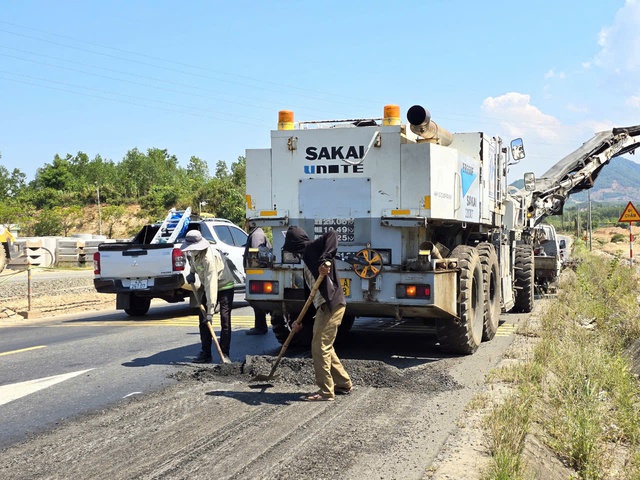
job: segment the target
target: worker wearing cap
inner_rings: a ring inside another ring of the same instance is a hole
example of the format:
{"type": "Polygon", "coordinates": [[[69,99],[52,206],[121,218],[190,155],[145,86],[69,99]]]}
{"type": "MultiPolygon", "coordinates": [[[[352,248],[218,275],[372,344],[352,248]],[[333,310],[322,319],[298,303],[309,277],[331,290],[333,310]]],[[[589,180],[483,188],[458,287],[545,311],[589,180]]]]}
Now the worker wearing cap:
{"type": "MultiPolygon", "coordinates": [[[[207,306],[207,312],[206,317],[200,312],[199,330],[202,347],[200,354],[192,361],[196,363],[207,363],[212,361],[212,335],[206,323],[211,323],[216,303],[218,302],[220,307],[221,332],[220,337],[220,348],[223,354],[228,357],[229,353],[231,337],[231,312],[234,295],[234,281],[233,274],[222,257],[220,252],[202,236],[201,232],[197,230],[192,230],[187,233],[180,250],[186,251],[191,270],[189,277],[196,272],[204,288],[207,306]]],[[[193,284],[194,277],[186,279],[193,284]]]]}
{"type": "MultiPolygon", "coordinates": [[[[283,250],[303,255],[305,283],[309,293],[320,274],[326,275],[313,300],[316,313],[313,329],[312,356],[316,382],[320,390],[316,393],[301,397],[306,401],[333,401],[336,394],[346,394],[351,391],[352,382],[335,352],[333,345],[346,308],[346,302],[335,265],[334,258],[337,252],[338,238],[334,230],[330,230],[322,236],[312,241],[303,229],[297,226],[292,226],[287,229],[283,250]]],[[[299,329],[300,325],[294,323],[294,328],[299,329]]]]}
{"type": "MultiPolygon", "coordinates": [[[[248,267],[248,261],[249,249],[263,247],[270,249],[272,248],[270,241],[266,236],[262,228],[258,227],[250,231],[245,246],[245,250],[243,256],[243,264],[245,271],[248,267]]],[[[268,331],[268,327],[266,317],[266,311],[252,305],[254,312],[254,327],[246,331],[246,335],[265,335],[268,331]]],[[[247,220],[246,225],[247,231],[249,227],[249,223],[247,220]]]]}

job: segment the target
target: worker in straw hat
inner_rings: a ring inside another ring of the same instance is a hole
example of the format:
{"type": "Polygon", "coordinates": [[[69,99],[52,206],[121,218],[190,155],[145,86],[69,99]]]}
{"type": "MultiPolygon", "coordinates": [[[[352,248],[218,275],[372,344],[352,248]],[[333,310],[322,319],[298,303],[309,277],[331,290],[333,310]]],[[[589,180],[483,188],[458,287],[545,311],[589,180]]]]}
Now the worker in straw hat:
{"type": "Polygon", "coordinates": [[[211,324],[215,306],[219,302],[221,327],[220,338],[220,349],[225,357],[229,356],[231,337],[231,312],[234,295],[234,275],[222,257],[221,253],[197,230],[190,230],[186,235],[180,250],[187,252],[187,257],[192,270],[186,279],[190,283],[194,283],[195,279],[194,272],[197,274],[204,289],[205,300],[207,305],[206,316],[200,310],[199,332],[202,346],[199,355],[191,362],[198,363],[208,363],[212,361],[212,345],[213,339],[207,322],[211,324]]]}

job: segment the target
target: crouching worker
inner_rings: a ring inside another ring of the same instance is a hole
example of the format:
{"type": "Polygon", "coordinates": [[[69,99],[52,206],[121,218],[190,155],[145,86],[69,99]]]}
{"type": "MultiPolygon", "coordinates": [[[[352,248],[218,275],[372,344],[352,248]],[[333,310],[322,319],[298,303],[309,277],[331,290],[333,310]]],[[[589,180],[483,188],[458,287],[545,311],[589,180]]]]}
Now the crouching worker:
{"type": "MultiPolygon", "coordinates": [[[[326,275],[313,299],[316,314],[313,328],[312,349],[312,357],[316,381],[319,391],[301,398],[306,401],[333,401],[336,394],[346,394],[351,391],[352,382],[335,352],[333,345],[346,308],[346,303],[334,259],[338,244],[337,235],[333,229],[312,242],[302,227],[292,226],[287,230],[283,250],[294,253],[301,254],[304,265],[305,291],[308,296],[320,273],[326,275]],[[331,266],[326,266],[324,262],[329,262],[331,266]]],[[[298,325],[293,327],[299,330],[302,325],[298,325]]]]}
{"type": "MultiPolygon", "coordinates": [[[[203,301],[207,303],[206,315],[200,310],[199,330],[201,342],[201,353],[191,362],[198,363],[207,363],[212,361],[212,335],[207,323],[211,324],[216,303],[219,303],[221,327],[220,340],[220,347],[224,356],[228,358],[231,340],[231,312],[234,295],[234,279],[233,274],[222,257],[221,253],[203,237],[200,231],[192,230],[187,233],[181,250],[186,252],[191,269],[190,277],[195,272],[198,276],[204,289],[204,296],[203,301]]],[[[195,277],[187,278],[188,283],[194,283],[195,277]]]]}

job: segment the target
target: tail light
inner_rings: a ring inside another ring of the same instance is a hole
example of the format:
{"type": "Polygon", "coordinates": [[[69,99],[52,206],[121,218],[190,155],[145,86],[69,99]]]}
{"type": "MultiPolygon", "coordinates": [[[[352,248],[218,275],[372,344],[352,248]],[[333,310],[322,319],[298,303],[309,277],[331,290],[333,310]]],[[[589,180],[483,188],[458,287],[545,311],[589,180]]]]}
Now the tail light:
{"type": "Polygon", "coordinates": [[[396,284],[396,298],[407,298],[426,299],[430,299],[431,295],[431,286],[423,284],[396,284]]]}
{"type": "Polygon", "coordinates": [[[173,271],[184,271],[187,261],[185,253],[178,248],[174,248],[172,252],[172,265],[173,271]]]}
{"type": "Polygon", "coordinates": [[[98,275],[101,273],[100,264],[100,253],[98,252],[94,252],[93,257],[94,275],[98,275]]]}
{"type": "Polygon", "coordinates": [[[279,282],[275,281],[250,280],[249,285],[249,289],[250,293],[255,294],[279,294],[279,282]]]}

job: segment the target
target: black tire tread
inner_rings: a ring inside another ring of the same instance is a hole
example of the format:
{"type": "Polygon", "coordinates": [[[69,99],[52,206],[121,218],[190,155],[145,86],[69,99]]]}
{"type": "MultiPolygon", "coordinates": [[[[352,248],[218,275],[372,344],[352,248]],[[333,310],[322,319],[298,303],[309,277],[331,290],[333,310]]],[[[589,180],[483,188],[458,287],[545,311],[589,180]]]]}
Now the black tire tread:
{"type": "Polygon", "coordinates": [[[495,336],[499,323],[499,319],[501,311],[501,279],[497,255],[494,246],[487,242],[482,242],[477,247],[483,271],[483,278],[485,290],[485,313],[483,325],[483,341],[491,341],[495,336]],[[494,287],[492,295],[492,283],[494,287]]]}
{"type": "Polygon", "coordinates": [[[515,302],[513,311],[520,313],[530,313],[533,309],[535,283],[534,274],[534,253],[531,245],[524,244],[516,245],[515,252],[514,270],[515,284],[515,302]]]}
{"type": "Polygon", "coordinates": [[[475,248],[461,244],[453,250],[450,257],[459,259],[459,277],[458,310],[459,322],[452,319],[437,319],[436,324],[437,334],[442,348],[455,354],[472,354],[478,349],[482,337],[474,338],[474,320],[472,316],[474,309],[472,305],[473,294],[472,290],[474,277],[481,282],[479,293],[478,303],[475,307],[484,309],[484,288],[482,284],[482,269],[478,253],[475,248]]]}

